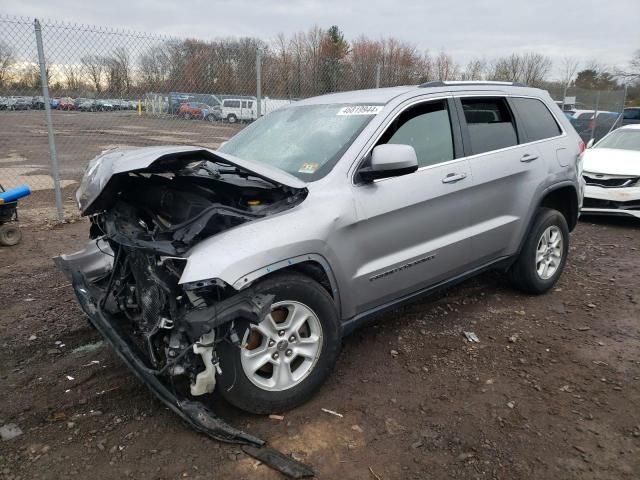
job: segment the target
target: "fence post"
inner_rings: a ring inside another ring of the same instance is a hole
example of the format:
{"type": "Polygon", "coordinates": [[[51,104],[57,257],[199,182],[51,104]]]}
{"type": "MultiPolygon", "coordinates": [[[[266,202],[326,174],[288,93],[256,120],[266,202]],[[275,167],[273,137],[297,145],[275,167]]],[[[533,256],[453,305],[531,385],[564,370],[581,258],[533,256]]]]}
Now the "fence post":
{"type": "Polygon", "coordinates": [[[256,86],[257,108],[257,120],[261,117],[262,98],[261,85],[261,51],[259,47],[256,52],[256,86]]]}
{"type": "Polygon", "coordinates": [[[52,176],[54,187],[58,221],[62,222],[64,218],[63,206],[60,185],[59,168],[53,128],[51,109],[48,87],[48,82],[43,45],[41,25],[38,19],[34,19],[34,26],[37,48],[43,97],[48,133],[48,140],[50,155],[52,176]]]}
{"type": "Polygon", "coordinates": [[[379,63],[377,64],[376,65],[376,87],[374,88],[380,88],[381,67],[381,64],[379,63]]]}
{"type": "Polygon", "coordinates": [[[593,122],[590,135],[590,140],[594,140],[595,131],[597,120],[599,106],[600,96],[600,90],[598,90],[597,93],[595,106],[594,113],[593,122]]]}

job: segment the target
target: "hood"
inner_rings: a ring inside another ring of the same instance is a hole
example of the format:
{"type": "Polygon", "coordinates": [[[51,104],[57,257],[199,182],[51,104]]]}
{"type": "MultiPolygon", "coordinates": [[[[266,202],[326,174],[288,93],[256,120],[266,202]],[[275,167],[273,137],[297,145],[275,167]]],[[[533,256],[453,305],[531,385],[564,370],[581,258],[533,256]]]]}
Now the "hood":
{"type": "Polygon", "coordinates": [[[604,148],[594,148],[586,150],[583,154],[583,172],[599,173],[613,175],[632,175],[630,176],[640,175],[640,151],[604,148]]]}
{"type": "Polygon", "coordinates": [[[199,153],[213,161],[220,161],[238,167],[246,172],[269,182],[297,189],[305,188],[306,183],[292,175],[274,167],[240,159],[231,155],[196,146],[159,146],[133,149],[114,149],[103,152],[90,161],[85,172],[76,196],[79,209],[84,214],[91,214],[90,207],[100,195],[114,175],[130,172],[134,172],[150,168],[171,156],[178,156],[199,153]]]}

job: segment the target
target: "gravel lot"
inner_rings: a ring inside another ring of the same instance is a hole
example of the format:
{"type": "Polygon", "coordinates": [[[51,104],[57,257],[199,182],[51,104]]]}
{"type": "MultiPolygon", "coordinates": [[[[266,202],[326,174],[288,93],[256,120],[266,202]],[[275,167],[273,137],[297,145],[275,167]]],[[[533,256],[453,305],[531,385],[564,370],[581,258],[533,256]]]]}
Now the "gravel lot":
{"type": "MultiPolygon", "coordinates": [[[[440,295],[389,313],[380,323],[347,338],[335,372],[316,397],[280,420],[244,414],[214,398],[214,406],[232,423],[268,440],[270,444],[313,466],[321,479],[461,479],[638,479],[640,457],[640,223],[631,221],[582,219],[574,235],[567,269],[556,289],[543,297],[525,297],[512,289],[501,274],[489,273],[440,295]],[[466,343],[462,331],[475,331],[481,343],[466,343]],[[342,418],[322,412],[322,407],[342,413],[342,418]]],[[[83,245],[88,224],[81,221],[59,227],[27,226],[20,246],[0,249],[0,424],[16,423],[24,434],[0,445],[0,477],[5,479],[114,478],[159,479],[195,478],[276,479],[280,475],[241,453],[238,446],[219,444],[189,429],[163,406],[127,370],[87,324],[64,277],[52,266],[51,256],[83,245]]]]}

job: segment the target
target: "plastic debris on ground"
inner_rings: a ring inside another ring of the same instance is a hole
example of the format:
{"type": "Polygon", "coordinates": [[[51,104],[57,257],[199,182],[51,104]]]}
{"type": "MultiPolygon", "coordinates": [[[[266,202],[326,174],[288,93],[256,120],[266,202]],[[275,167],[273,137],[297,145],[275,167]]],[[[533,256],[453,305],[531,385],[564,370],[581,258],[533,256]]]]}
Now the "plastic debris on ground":
{"type": "Polygon", "coordinates": [[[464,336],[466,337],[467,341],[474,343],[479,343],[480,341],[478,337],[474,332],[470,332],[464,331],[464,336]]]}
{"type": "Polygon", "coordinates": [[[16,424],[10,423],[3,425],[0,429],[0,436],[3,441],[7,441],[17,437],[23,434],[22,430],[16,424]]]}
{"type": "Polygon", "coordinates": [[[343,414],[341,414],[335,411],[323,408],[321,410],[326,413],[342,418],[343,418],[343,414]]]}

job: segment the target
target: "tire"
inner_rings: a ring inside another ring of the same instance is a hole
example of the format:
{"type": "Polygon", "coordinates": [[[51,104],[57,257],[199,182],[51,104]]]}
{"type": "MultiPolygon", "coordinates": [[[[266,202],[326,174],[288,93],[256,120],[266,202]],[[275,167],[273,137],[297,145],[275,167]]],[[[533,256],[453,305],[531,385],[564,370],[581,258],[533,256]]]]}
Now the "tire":
{"type": "MultiPolygon", "coordinates": [[[[248,348],[240,348],[228,342],[222,342],[218,349],[222,373],[218,378],[217,390],[232,405],[251,413],[264,414],[289,410],[302,404],[311,398],[324,382],[334,368],[341,345],[341,328],[334,301],[327,291],[315,281],[304,275],[296,273],[280,273],[266,279],[255,287],[257,293],[275,294],[271,317],[277,322],[281,322],[282,327],[266,318],[257,326],[252,326],[251,333],[247,338],[248,348]],[[251,376],[246,371],[248,358],[255,349],[256,356],[269,360],[251,376]],[[292,312],[303,313],[296,318],[306,318],[299,328],[290,330],[286,327],[291,322],[292,312]],[[283,377],[288,381],[277,383],[276,374],[285,365],[291,365],[285,370],[292,375],[283,377]],[[308,358],[297,354],[298,349],[307,349],[308,358]],[[270,332],[270,336],[260,334],[258,330],[270,332]],[[287,388],[281,389],[280,385],[290,384],[287,388]],[[264,385],[274,381],[272,386],[264,385]],[[312,316],[306,316],[309,311],[312,316]]],[[[248,332],[243,328],[238,331],[242,337],[248,332]]]]}
{"type": "Polygon", "coordinates": [[[9,246],[13,246],[19,243],[22,237],[21,231],[19,229],[17,225],[11,224],[4,224],[0,226],[0,245],[9,246]]]}
{"type": "Polygon", "coordinates": [[[558,211],[548,208],[540,208],[517,260],[511,270],[511,277],[516,287],[527,293],[536,294],[542,294],[551,289],[558,281],[566,263],[569,248],[569,231],[565,217],[558,211]]]}
{"type": "Polygon", "coordinates": [[[184,119],[186,120],[190,120],[191,119],[191,115],[189,113],[185,113],[184,115],[184,119]]]}
{"type": "Polygon", "coordinates": [[[206,118],[210,123],[214,123],[216,122],[216,118],[215,115],[211,114],[208,114],[206,118]]]}
{"type": "Polygon", "coordinates": [[[237,117],[233,114],[231,114],[227,116],[227,121],[232,124],[237,122],[237,117]]]}

